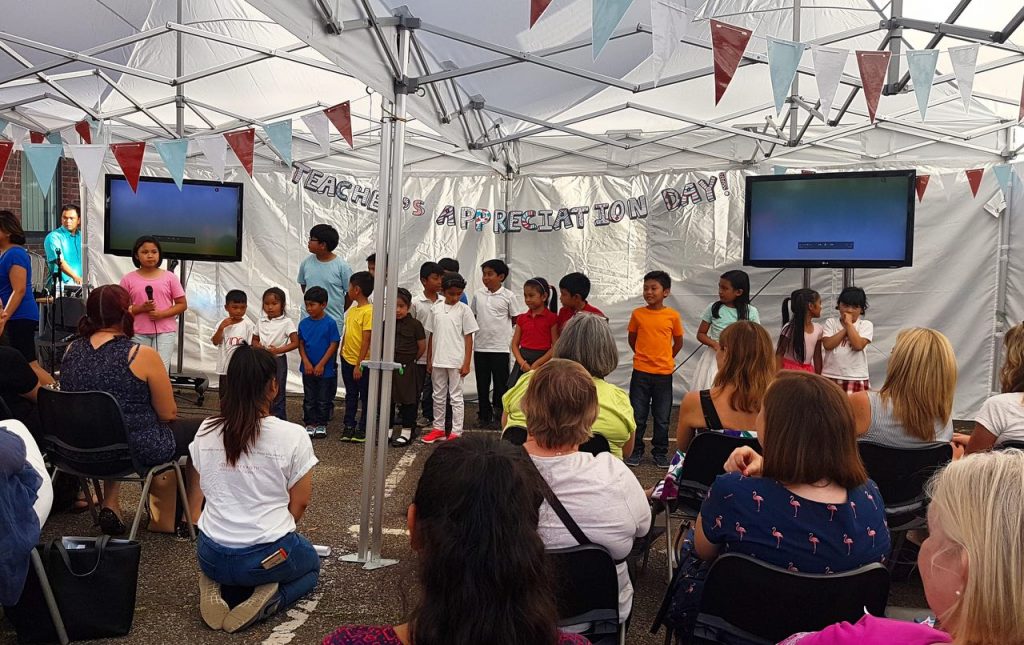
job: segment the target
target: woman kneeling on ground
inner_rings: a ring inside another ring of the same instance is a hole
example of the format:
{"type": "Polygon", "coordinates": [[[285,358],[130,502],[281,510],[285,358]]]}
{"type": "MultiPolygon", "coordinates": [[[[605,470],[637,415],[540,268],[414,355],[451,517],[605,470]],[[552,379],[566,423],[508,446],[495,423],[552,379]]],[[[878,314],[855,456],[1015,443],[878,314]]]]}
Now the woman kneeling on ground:
{"type": "Polygon", "coordinates": [[[225,388],[220,399],[221,414],[204,421],[189,449],[198,477],[191,478],[189,496],[206,495],[206,505],[199,519],[200,610],[203,619],[211,628],[233,633],[289,607],[316,586],[321,563],[312,544],[295,530],[311,499],[313,466],[317,463],[309,437],[301,426],[280,420],[269,412],[277,393],[276,360],[267,350],[244,345],[236,350],[229,363],[225,388]],[[251,597],[231,609],[222,597],[220,585],[255,587],[251,597]]]}
{"type": "Polygon", "coordinates": [[[406,517],[412,549],[418,553],[420,600],[407,623],[394,626],[343,626],[324,638],[322,645],[586,645],[590,642],[581,636],[558,632],[552,577],[537,528],[543,493],[541,478],[519,446],[478,436],[466,436],[439,445],[427,459],[406,517]]]}

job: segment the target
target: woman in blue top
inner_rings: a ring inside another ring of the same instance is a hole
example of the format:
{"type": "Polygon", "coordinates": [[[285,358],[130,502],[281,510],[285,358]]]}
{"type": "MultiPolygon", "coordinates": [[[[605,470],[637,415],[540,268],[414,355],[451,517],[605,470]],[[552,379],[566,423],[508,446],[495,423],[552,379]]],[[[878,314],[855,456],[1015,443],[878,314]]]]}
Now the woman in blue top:
{"type": "Polygon", "coordinates": [[[39,318],[38,309],[31,292],[32,277],[31,262],[28,252],[23,248],[26,240],[24,232],[18,219],[11,211],[3,210],[0,214],[0,308],[0,336],[6,337],[8,344],[18,350],[38,374],[43,384],[53,383],[52,379],[41,369],[36,359],[35,339],[39,318]]]}
{"type": "Polygon", "coordinates": [[[668,622],[678,629],[691,631],[708,566],[722,553],[741,553],[793,571],[821,574],[842,572],[884,560],[891,547],[882,499],[875,484],[869,480],[857,451],[853,411],[846,394],[828,379],[808,372],[783,371],[768,389],[756,424],[764,457],[747,447],[736,449],[725,465],[727,474],[718,476],[703,504],[691,535],[684,545],[684,555],[667,599],[668,622]]]}

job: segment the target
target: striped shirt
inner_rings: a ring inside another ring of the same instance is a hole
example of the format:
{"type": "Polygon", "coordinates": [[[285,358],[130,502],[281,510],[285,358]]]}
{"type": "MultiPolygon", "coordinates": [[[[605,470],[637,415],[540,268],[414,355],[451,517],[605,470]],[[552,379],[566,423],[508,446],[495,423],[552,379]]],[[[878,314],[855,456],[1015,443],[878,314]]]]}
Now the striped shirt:
{"type": "Polygon", "coordinates": [[[871,423],[866,434],[858,438],[862,441],[867,441],[885,446],[896,448],[916,448],[929,443],[951,441],[953,433],[952,418],[944,424],[940,421],[936,420],[934,429],[935,439],[931,441],[923,441],[910,435],[895,416],[891,404],[883,400],[878,392],[867,392],[871,409],[871,423]]]}

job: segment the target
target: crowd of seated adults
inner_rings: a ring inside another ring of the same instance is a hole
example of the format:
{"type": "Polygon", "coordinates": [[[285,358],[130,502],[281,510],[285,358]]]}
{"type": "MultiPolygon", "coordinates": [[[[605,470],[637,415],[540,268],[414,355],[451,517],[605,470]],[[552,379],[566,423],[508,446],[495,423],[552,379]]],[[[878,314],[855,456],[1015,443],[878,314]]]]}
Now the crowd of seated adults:
{"type": "Polygon", "coordinates": [[[1004,337],[1005,353],[1004,362],[1000,374],[1001,393],[986,400],[976,417],[973,430],[969,436],[956,435],[953,440],[966,448],[967,455],[1001,447],[1011,442],[1024,443],[1024,322],[1009,329],[1004,337]]]}

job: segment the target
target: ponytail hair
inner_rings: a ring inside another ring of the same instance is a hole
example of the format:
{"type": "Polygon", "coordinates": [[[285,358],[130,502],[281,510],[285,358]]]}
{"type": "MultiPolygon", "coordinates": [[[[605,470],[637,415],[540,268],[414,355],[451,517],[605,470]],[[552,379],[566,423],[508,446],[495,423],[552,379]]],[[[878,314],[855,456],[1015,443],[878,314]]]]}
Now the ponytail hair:
{"type": "MultiPolygon", "coordinates": [[[[731,270],[722,274],[720,278],[728,281],[734,290],[742,290],[741,295],[737,296],[732,304],[737,309],[737,320],[749,320],[750,284],[749,275],[745,272],[741,270],[731,270]]],[[[720,310],[725,303],[718,301],[712,305],[712,318],[718,318],[720,310]]]]}
{"type": "Polygon", "coordinates": [[[276,379],[276,361],[269,351],[242,343],[233,353],[228,366],[224,388],[220,393],[220,414],[211,418],[210,431],[218,428],[222,430],[226,459],[229,466],[234,467],[243,454],[247,454],[258,440],[263,412],[269,407],[268,388],[276,379]]]}
{"type": "Polygon", "coordinates": [[[805,359],[805,326],[808,314],[808,308],[820,298],[819,292],[808,288],[802,288],[792,292],[790,297],[784,299],[782,305],[783,336],[787,325],[790,331],[788,335],[793,355],[801,364],[805,359]],[[792,313],[792,322],[790,322],[790,309],[792,313]]]}
{"type": "Polygon", "coordinates": [[[119,285],[113,284],[107,284],[99,287],[91,292],[86,303],[86,314],[77,322],[77,330],[79,337],[88,338],[98,331],[112,327],[117,327],[121,333],[130,338],[134,335],[133,317],[128,311],[131,304],[131,299],[127,291],[119,285]]]}
{"type": "Polygon", "coordinates": [[[524,289],[528,286],[536,290],[544,296],[546,305],[552,312],[557,312],[558,294],[557,290],[542,277],[534,277],[527,280],[524,284],[524,289]]]}

